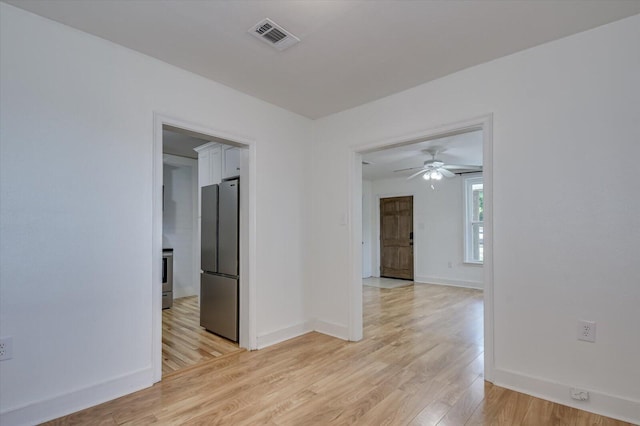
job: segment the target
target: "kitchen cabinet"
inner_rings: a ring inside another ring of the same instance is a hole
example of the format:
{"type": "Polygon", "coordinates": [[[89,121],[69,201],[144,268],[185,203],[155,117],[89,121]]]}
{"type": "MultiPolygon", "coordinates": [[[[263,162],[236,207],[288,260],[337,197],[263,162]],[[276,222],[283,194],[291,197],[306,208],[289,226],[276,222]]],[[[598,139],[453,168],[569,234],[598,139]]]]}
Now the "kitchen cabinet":
{"type": "Polygon", "coordinates": [[[236,177],[240,176],[240,168],[241,152],[239,148],[212,142],[195,148],[198,153],[198,179],[199,187],[220,183],[224,179],[236,177]]]}
{"type": "Polygon", "coordinates": [[[210,143],[194,148],[198,153],[198,183],[199,187],[220,183],[222,178],[222,145],[215,143],[210,143]]]}
{"type": "Polygon", "coordinates": [[[206,151],[198,151],[198,187],[202,187],[204,185],[208,184],[210,177],[209,165],[210,153],[207,149],[206,151]]]}
{"type": "Polygon", "coordinates": [[[223,158],[223,173],[222,178],[227,178],[236,177],[240,175],[240,149],[236,147],[224,147],[223,158]]]}
{"type": "Polygon", "coordinates": [[[222,149],[220,145],[211,149],[209,157],[209,184],[219,184],[222,179],[222,166],[221,168],[222,160],[222,149]]]}

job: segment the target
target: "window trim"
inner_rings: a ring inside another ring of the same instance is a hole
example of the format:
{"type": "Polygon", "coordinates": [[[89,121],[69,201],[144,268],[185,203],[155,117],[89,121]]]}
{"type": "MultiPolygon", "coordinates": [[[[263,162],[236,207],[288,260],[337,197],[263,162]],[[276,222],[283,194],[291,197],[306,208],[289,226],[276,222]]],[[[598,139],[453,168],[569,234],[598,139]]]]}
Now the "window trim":
{"type": "Polygon", "coordinates": [[[473,214],[472,195],[472,186],[479,183],[483,184],[483,192],[484,190],[483,174],[475,174],[463,178],[464,196],[464,222],[463,261],[464,264],[483,266],[484,260],[477,260],[473,259],[473,245],[473,224],[480,223],[484,225],[484,221],[472,221],[471,219],[473,214]]]}

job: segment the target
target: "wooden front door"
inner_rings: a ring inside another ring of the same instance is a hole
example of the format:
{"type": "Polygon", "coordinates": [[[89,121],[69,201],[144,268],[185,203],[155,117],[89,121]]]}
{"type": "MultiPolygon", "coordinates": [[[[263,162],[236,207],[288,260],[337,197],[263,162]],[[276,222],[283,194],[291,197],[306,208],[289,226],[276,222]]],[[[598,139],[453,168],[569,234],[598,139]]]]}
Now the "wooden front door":
{"type": "Polygon", "coordinates": [[[383,277],[413,280],[413,271],[414,267],[413,256],[413,196],[405,196],[404,197],[380,198],[380,275],[383,277]]]}

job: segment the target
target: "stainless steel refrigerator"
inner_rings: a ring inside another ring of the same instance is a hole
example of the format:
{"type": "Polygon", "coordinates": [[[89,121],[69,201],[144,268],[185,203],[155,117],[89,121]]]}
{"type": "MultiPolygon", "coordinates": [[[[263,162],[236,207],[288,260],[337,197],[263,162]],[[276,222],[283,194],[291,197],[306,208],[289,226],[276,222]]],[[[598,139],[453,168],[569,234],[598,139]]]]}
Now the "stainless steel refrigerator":
{"type": "Polygon", "coordinates": [[[201,291],[200,324],[209,331],[236,342],[238,341],[239,315],[239,179],[232,179],[218,184],[201,187],[201,291]]]}

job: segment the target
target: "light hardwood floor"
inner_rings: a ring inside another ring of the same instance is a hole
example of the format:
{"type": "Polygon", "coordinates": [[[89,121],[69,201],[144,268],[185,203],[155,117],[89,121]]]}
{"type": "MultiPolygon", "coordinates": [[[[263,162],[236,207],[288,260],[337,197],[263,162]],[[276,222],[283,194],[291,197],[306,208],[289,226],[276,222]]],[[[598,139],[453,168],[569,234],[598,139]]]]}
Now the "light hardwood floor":
{"type": "Polygon", "coordinates": [[[476,290],[427,285],[416,285],[392,289],[364,287],[365,337],[361,342],[347,342],[317,333],[310,333],[259,351],[235,353],[171,375],[152,387],[57,420],[50,424],[111,424],[278,425],[456,425],[624,425],[628,424],[531,397],[486,383],[483,379],[482,336],[482,293],[476,290]]]}
{"type": "Polygon", "coordinates": [[[208,332],[200,326],[198,300],[196,296],[175,299],[172,307],[162,311],[162,335],[163,377],[176,372],[222,356],[241,351],[238,345],[232,342],[208,332]]]}

